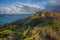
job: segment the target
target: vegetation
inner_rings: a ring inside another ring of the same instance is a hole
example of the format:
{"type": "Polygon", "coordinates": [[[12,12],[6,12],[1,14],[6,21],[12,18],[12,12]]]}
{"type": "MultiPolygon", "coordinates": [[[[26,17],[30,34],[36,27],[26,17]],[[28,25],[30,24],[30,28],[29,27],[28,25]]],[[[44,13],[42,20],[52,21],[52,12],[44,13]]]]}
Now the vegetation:
{"type": "MultiPolygon", "coordinates": [[[[38,11],[36,14],[29,18],[32,18],[31,21],[28,21],[30,20],[26,21],[25,25],[26,23],[30,25],[24,27],[24,26],[17,25],[17,23],[13,25],[9,25],[8,27],[1,25],[0,28],[1,26],[0,31],[0,40],[60,40],[60,22],[59,15],[55,16],[54,14],[54,18],[50,18],[53,16],[50,15],[51,12],[42,12],[45,16],[47,17],[42,17],[41,19],[41,11],[40,14],[38,11]],[[45,15],[44,13],[45,13],[47,14],[45,15]],[[49,15],[49,16],[48,17],[48,15],[49,15]],[[54,20],[51,20],[52,19],[54,20]],[[50,16],[51,16],[51,17],[50,17],[50,16]]],[[[24,25],[24,24],[23,23],[23,25],[24,25]]]]}

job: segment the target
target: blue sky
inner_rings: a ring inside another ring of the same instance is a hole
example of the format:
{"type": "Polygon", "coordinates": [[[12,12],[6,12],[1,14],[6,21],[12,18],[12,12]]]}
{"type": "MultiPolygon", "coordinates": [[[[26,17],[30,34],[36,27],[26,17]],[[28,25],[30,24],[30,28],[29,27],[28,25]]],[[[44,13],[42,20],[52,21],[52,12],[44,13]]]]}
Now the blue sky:
{"type": "Polygon", "coordinates": [[[60,12],[60,0],[0,0],[0,15],[2,13],[3,14],[7,14],[5,13],[12,14],[26,14],[26,13],[30,14],[41,10],[46,10],[44,9],[48,10],[60,12]]]}

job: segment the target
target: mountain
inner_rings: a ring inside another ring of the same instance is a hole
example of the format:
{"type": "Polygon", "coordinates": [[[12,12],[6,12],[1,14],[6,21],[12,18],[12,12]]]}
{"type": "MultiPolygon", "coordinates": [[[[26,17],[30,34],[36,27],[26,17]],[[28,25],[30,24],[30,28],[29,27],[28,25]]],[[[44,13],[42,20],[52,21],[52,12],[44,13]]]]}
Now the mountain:
{"type": "Polygon", "coordinates": [[[4,26],[16,25],[23,26],[34,26],[39,25],[37,24],[44,25],[45,23],[45,26],[47,22],[47,24],[52,22],[54,19],[60,19],[59,17],[60,15],[60,13],[57,13],[48,11],[44,11],[42,12],[37,12],[32,16],[25,19],[18,20],[11,23],[5,24],[4,26]]]}
{"type": "Polygon", "coordinates": [[[41,12],[37,12],[32,16],[29,17],[25,19],[17,20],[13,22],[5,24],[0,25],[0,30],[1,28],[0,33],[1,35],[0,38],[1,36],[0,40],[2,37],[2,39],[5,38],[5,40],[9,40],[7,39],[14,40],[60,40],[60,13],[47,11],[43,11],[41,12]],[[3,37],[2,36],[3,33],[3,37]],[[11,38],[10,39],[10,37],[11,37],[11,38]]]}

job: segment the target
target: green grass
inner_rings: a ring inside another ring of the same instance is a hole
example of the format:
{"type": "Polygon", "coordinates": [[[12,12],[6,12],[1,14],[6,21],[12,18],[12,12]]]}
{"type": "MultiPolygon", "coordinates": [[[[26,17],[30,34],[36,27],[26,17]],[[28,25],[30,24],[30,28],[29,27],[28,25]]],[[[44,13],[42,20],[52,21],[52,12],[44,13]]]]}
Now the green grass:
{"type": "Polygon", "coordinates": [[[41,40],[46,39],[47,40],[48,39],[49,40],[49,38],[55,40],[60,40],[60,33],[59,35],[60,31],[60,21],[55,20],[54,22],[53,20],[53,24],[49,25],[48,24],[43,27],[39,26],[31,27],[30,26],[22,28],[24,27],[21,27],[11,26],[8,28],[4,28],[0,30],[0,40],[4,40],[2,39],[6,37],[9,38],[6,36],[12,35],[9,33],[13,33],[17,36],[18,36],[20,37],[15,39],[17,39],[20,40],[18,39],[25,40],[35,40],[36,38],[41,40]],[[35,32],[36,30],[36,33],[32,33],[34,29],[35,32]],[[33,28],[37,27],[36,28],[36,29],[33,28]],[[38,35],[39,38],[37,38],[38,35]],[[40,31],[37,31],[38,30],[40,31]],[[43,36],[43,37],[42,38],[42,36],[43,36]]]}

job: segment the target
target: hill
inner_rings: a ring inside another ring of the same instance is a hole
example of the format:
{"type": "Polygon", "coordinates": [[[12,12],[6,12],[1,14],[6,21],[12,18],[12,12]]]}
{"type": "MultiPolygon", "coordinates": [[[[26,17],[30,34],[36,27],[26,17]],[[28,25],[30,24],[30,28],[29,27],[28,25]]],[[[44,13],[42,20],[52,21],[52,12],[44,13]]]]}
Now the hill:
{"type": "Polygon", "coordinates": [[[0,25],[0,40],[4,40],[2,39],[7,40],[60,40],[60,13],[53,12],[47,11],[43,11],[41,12],[37,12],[32,16],[28,17],[28,18],[15,21],[11,23],[4,24],[0,25]],[[9,31],[9,32],[8,33],[8,31],[9,31]]]}
{"type": "Polygon", "coordinates": [[[50,21],[54,21],[55,19],[60,20],[60,13],[53,12],[47,11],[43,11],[41,12],[37,12],[32,16],[28,17],[28,18],[15,21],[10,23],[4,24],[4,26],[16,25],[23,26],[35,26],[39,24],[44,24],[48,23],[47,24],[52,22],[50,21]]]}

